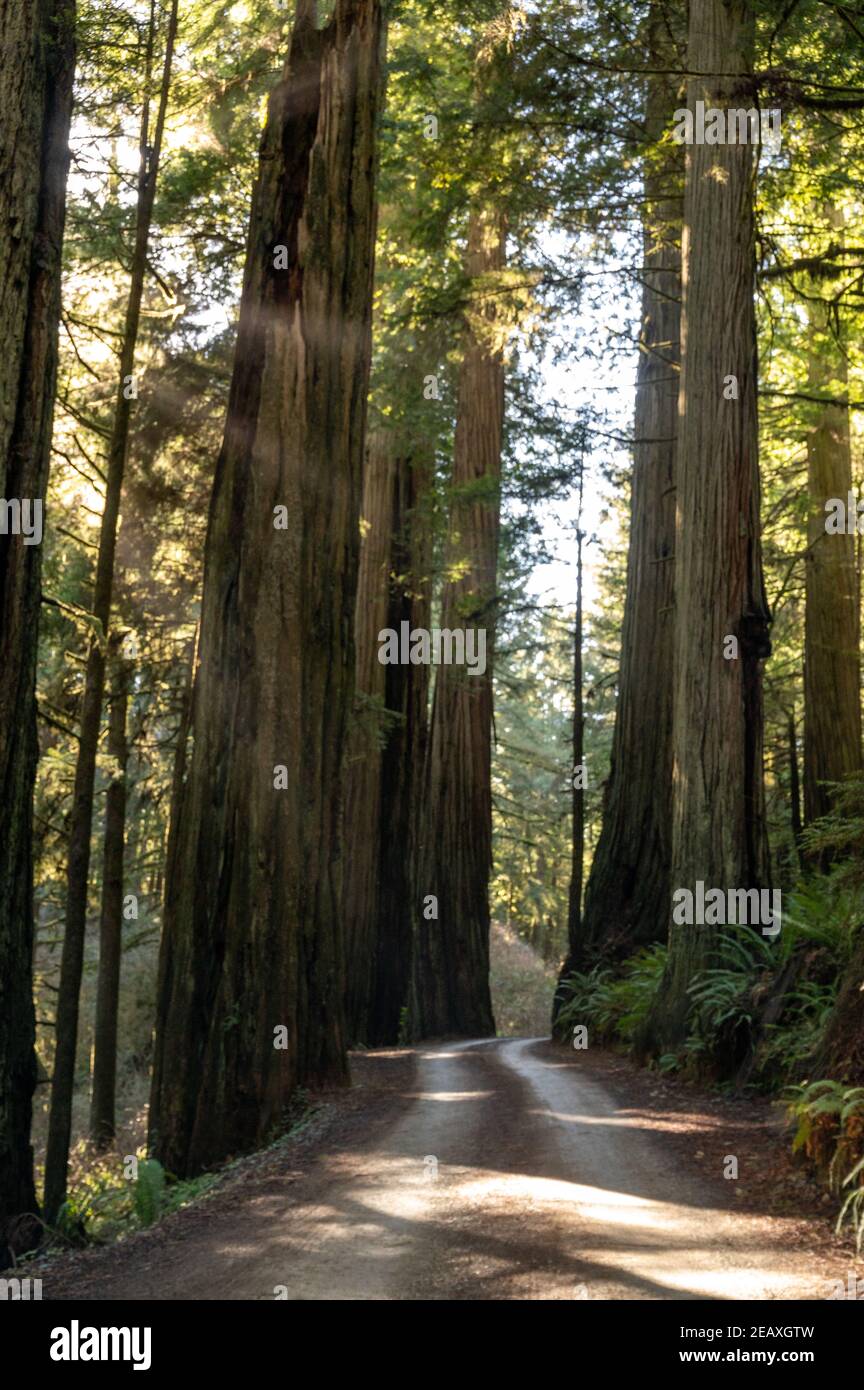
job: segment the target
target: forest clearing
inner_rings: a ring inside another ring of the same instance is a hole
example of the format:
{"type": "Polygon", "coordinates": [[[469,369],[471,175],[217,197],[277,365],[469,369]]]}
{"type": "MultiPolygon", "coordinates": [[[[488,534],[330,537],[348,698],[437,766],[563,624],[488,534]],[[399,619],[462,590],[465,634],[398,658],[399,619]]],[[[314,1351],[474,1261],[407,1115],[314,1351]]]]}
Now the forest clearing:
{"type": "MultiPolygon", "coordinates": [[[[146,1303],[162,1303],[338,1301],[688,1302],[691,1330],[727,1303],[731,1361],[758,1359],[742,1327],[759,1303],[858,1301],[864,1294],[864,779],[861,724],[864,430],[864,9],[833,0],[0,0],[0,782],[0,1303],[146,1303]]],[[[50,1359],[86,1359],[75,1322],[50,1359]]],[[[688,1337],[669,1314],[664,1355],[688,1337]]]]}

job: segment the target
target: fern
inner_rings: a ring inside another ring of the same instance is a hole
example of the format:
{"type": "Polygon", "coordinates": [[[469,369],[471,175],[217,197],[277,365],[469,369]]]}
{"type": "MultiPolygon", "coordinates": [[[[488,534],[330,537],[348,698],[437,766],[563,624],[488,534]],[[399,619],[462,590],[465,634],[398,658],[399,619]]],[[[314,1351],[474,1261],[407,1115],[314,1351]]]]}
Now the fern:
{"type": "Polygon", "coordinates": [[[139,1223],[142,1227],[150,1226],[158,1218],[163,1205],[165,1189],[165,1172],[160,1163],[152,1158],[139,1162],[134,1190],[134,1210],[139,1223]]]}
{"type": "Polygon", "coordinates": [[[838,1216],[835,1233],[840,1234],[847,1220],[851,1225],[856,1236],[856,1251],[860,1256],[864,1242],[864,1158],[863,1156],[847,1175],[843,1182],[844,1188],[859,1178],[857,1187],[848,1194],[838,1216]]]}
{"type": "Polygon", "coordinates": [[[618,975],[608,968],[596,966],[587,972],[575,972],[562,984],[562,991],[567,997],[556,1018],[556,1034],[567,1037],[575,1026],[585,1025],[601,1039],[630,1043],[653,1003],[666,963],[666,948],[663,944],[641,950],[624,962],[618,975]]]}

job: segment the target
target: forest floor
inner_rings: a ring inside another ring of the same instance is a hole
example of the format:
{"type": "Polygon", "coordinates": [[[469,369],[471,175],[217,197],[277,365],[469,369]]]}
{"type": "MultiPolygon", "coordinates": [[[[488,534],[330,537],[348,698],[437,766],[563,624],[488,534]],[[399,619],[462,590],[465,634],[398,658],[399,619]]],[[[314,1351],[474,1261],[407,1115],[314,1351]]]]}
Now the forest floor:
{"type": "Polygon", "coordinates": [[[56,1255],[37,1261],[46,1300],[115,1299],[487,1300],[828,1298],[849,1273],[864,1274],[850,1241],[832,1234],[834,1203],[792,1163],[779,1112],[767,1102],[708,1093],[595,1049],[578,1052],[537,1039],[499,1039],[354,1054],[352,1088],[312,1097],[313,1113],[302,1131],[239,1163],[201,1200],[109,1248],[56,1255]],[[729,1155],[737,1156],[739,1179],[723,1178],[729,1155]]]}

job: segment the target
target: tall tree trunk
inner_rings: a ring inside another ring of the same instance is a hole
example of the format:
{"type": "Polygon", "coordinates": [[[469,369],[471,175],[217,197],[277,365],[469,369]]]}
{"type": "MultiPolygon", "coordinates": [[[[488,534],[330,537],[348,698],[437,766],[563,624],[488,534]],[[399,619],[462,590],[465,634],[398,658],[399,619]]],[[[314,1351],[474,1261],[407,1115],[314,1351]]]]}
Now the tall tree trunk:
{"type": "MultiPolygon", "coordinates": [[[[853,486],[848,407],[832,404],[820,408],[818,421],[807,438],[809,513],[805,579],[804,709],[804,811],[806,823],[829,812],[832,800],[826,782],[838,782],[861,768],[861,727],[855,538],[851,534],[829,535],[825,532],[825,503],[827,498],[846,498],[853,486]]],[[[828,307],[821,304],[809,305],[810,334],[809,386],[814,395],[845,393],[848,376],[843,348],[832,332],[828,307]]],[[[837,213],[830,220],[838,227],[837,213]]]]}
{"type": "Polygon", "coordinates": [[[581,945],[583,871],[585,847],[584,782],[583,623],[583,534],[581,528],[583,479],[580,475],[577,545],[577,581],[573,655],[574,661],[573,681],[574,703],[572,721],[571,821],[571,867],[568,896],[567,939],[568,943],[567,953],[559,975],[559,986],[553,998],[552,1015],[553,1028],[560,1008],[566,999],[566,991],[562,991],[561,986],[577,967],[581,945]]]}
{"type": "Polygon", "coordinates": [[[459,382],[446,571],[461,577],[445,581],[440,625],[445,629],[485,631],[486,665],[482,676],[455,665],[438,666],[430,731],[427,798],[419,856],[420,867],[409,1027],[414,1037],[455,1034],[480,1036],[495,1033],[488,979],[490,922],[488,888],[492,860],[491,797],[492,670],[494,650],[504,394],[504,356],[488,338],[497,318],[494,297],[488,294],[488,277],[500,272],[505,265],[505,226],[501,214],[475,210],[470,217],[466,270],[473,282],[482,277],[486,295],[470,310],[459,382]]]}
{"type": "Polygon", "coordinates": [[[47,1219],[53,1223],[66,1195],[68,1154],[71,1135],[80,992],[85,943],[95,775],[105,680],[106,654],[113,593],[116,541],[131,418],[132,383],[158,169],[170,84],[179,0],[172,0],[165,37],[165,49],[155,128],[150,131],[150,81],[157,29],[156,0],[151,0],[145,80],[145,96],[140,133],[135,239],[112,430],[108,451],[106,495],[101,525],[92,611],[101,629],[89,648],[82,702],[81,723],[69,835],[64,939],[56,1016],[56,1045],[45,1169],[45,1206],[47,1219]]]}
{"type": "MultiPolygon", "coordinates": [[[[762,662],[770,651],[770,618],[762,575],[757,438],[757,373],[754,305],[753,150],[748,144],[688,145],[682,250],[682,362],[677,464],[675,687],[673,722],[672,888],[694,889],[697,880],[712,888],[762,888],[770,885],[762,763],[762,662]]],[[[752,87],[746,76],[752,69],[753,17],[749,4],[736,0],[691,0],[688,61],[689,78],[688,108],[752,106],[752,87]]],[[[716,929],[670,923],[668,964],[643,1041],[655,1048],[678,1044],[686,1033],[689,999],[687,988],[695,973],[711,962],[716,929]]]]}
{"type": "Polygon", "coordinates": [[[790,710],[787,717],[787,739],[789,766],[789,786],[790,818],[793,846],[791,862],[795,869],[799,866],[800,854],[799,850],[803,825],[802,820],[799,771],[798,760],[798,741],[794,710],[790,710]]]}
{"type": "Polygon", "coordinates": [[[389,433],[375,431],[368,441],[363,500],[363,530],[355,621],[357,699],[347,769],[344,898],[347,974],[346,1002],[349,1040],[371,1047],[397,1043],[402,1010],[406,1004],[411,952],[414,821],[425,750],[428,667],[423,665],[383,665],[379,660],[379,632],[387,627],[399,633],[404,620],[414,629],[428,625],[428,603],[423,559],[424,528],[418,509],[430,474],[424,460],[404,456],[389,433]],[[403,849],[394,854],[394,846],[402,841],[403,849]]]}
{"type": "MultiPolygon", "coordinates": [[[[32,522],[46,495],[56,377],[61,265],[75,53],[75,0],[7,0],[0,8],[0,315],[3,349],[0,359],[0,494],[4,504],[29,502],[32,522]]],[[[8,1230],[11,1218],[36,1211],[30,1131],[32,1096],[36,1080],[35,1033],[32,986],[33,914],[32,889],[32,799],[38,752],[35,689],[42,546],[9,531],[0,536],[0,1152],[0,1246],[15,1239],[8,1230]]]]}
{"type": "MultiPolygon", "coordinates": [[[[622,632],[617,706],[609,775],[605,786],[602,825],[587,884],[581,928],[565,966],[566,973],[580,965],[595,948],[619,958],[662,937],[668,913],[671,848],[671,802],[675,531],[675,472],[680,350],[680,240],[683,159],[680,147],[664,142],[646,155],[643,237],[644,271],[634,430],[634,447],[627,582],[622,632]]],[[[648,79],[646,133],[650,142],[659,142],[678,100],[676,78],[663,72],[648,79]]],[[[647,48],[650,67],[672,70],[678,60],[665,6],[656,5],[650,15],[647,48]]]]}
{"type": "Polygon", "coordinates": [[[122,945],[125,828],[127,795],[126,778],[128,747],[126,728],[130,669],[120,650],[123,634],[115,631],[110,640],[111,688],[109,702],[108,756],[113,760],[111,780],[106,793],[103,878],[100,923],[100,942],[94,1039],[94,1050],[90,1123],[90,1135],[97,1148],[108,1148],[115,1137],[115,1101],[119,991],[122,945]]]}
{"type": "Polygon", "coordinates": [[[294,1088],[346,1079],[341,875],[343,759],[354,681],[353,623],[358,561],[362,448],[368,380],[375,217],[376,118],[381,86],[382,15],[378,0],[339,0],[325,29],[315,27],[315,5],[299,3],[285,73],[271,96],[253,201],[238,335],[225,432],[210,509],[190,766],[178,821],[178,847],[166,891],[150,1121],[152,1151],[175,1173],[188,1174],[265,1140],[281,1122],[294,1088]]]}
{"type": "Polygon", "coordinates": [[[574,705],[572,723],[572,736],[573,770],[571,775],[572,795],[572,841],[571,870],[568,899],[568,946],[571,953],[577,949],[580,937],[585,835],[584,796],[584,763],[583,662],[582,657],[583,635],[583,534],[581,530],[581,499],[582,483],[580,478],[579,530],[577,537],[577,594],[574,636],[574,670],[573,679],[574,705]]]}
{"type": "MultiPolygon", "coordinates": [[[[423,797],[428,715],[429,667],[425,665],[386,665],[385,701],[388,711],[396,717],[381,759],[381,835],[380,839],[378,921],[372,1000],[369,1019],[369,1044],[382,1046],[400,1042],[403,1031],[403,1010],[408,1008],[413,944],[413,905],[418,899],[416,871],[420,819],[424,813],[423,797]],[[394,845],[404,845],[402,852],[394,853],[394,845]]],[[[425,506],[435,464],[418,448],[411,457],[399,457],[395,478],[392,572],[387,626],[399,632],[404,621],[413,629],[428,628],[430,617],[429,586],[430,540],[425,506]]]]}
{"type": "Polygon", "coordinates": [[[194,701],[194,688],[200,628],[197,624],[195,631],[184,652],[186,675],[181,695],[172,771],[170,810],[164,862],[165,886],[165,914],[169,912],[167,893],[170,886],[176,882],[179,876],[175,862],[181,838],[179,818],[187,775],[189,743],[194,701]]]}
{"type": "Polygon", "coordinates": [[[840,989],[822,1038],[817,1056],[810,1074],[815,1077],[830,1077],[858,1086],[864,1085],[864,986],[864,933],[861,933],[849,963],[840,982],[840,989]]]}
{"type": "Polygon", "coordinates": [[[349,735],[346,773],[345,860],[343,882],[346,941],[346,1018],[348,1042],[369,1045],[369,1019],[375,971],[381,840],[381,776],[382,748],[389,732],[385,708],[386,666],[379,661],[378,633],[387,626],[393,543],[392,523],[397,461],[392,437],[388,432],[374,431],[367,440],[362,503],[362,532],[355,616],[355,716],[349,735]]]}

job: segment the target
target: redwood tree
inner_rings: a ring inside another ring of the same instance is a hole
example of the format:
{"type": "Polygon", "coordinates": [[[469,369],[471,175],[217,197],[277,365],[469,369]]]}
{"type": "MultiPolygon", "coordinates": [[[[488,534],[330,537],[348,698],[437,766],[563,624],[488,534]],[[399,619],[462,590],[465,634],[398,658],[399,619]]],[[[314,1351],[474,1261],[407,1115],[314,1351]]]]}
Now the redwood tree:
{"type": "Polygon", "coordinates": [[[378,632],[387,626],[392,550],[393,497],[397,462],[390,432],[376,431],[369,435],[365,459],[361,527],[362,533],[355,615],[355,712],[349,736],[346,781],[345,866],[343,882],[346,953],[346,1019],[349,1042],[368,1044],[377,932],[378,884],[381,843],[381,750],[390,727],[385,710],[386,667],[379,661],[378,632]]]}
{"type": "MultiPolygon", "coordinates": [[[[0,311],[3,347],[0,357],[0,498],[43,507],[46,492],[57,364],[57,336],[60,308],[60,279],[75,53],[75,3],[71,0],[7,0],[0,8],[0,311]]],[[[1,534],[0,539],[0,1246],[11,1217],[36,1211],[30,1131],[32,1096],[36,1078],[32,984],[33,916],[32,887],[32,800],[37,758],[35,679],[40,600],[41,544],[26,543],[24,534],[1,534]]]]}
{"type": "Polygon", "coordinates": [[[676,106],[676,36],[677,8],[656,4],[649,18],[646,52],[653,75],[648,79],[645,131],[649,143],[644,179],[642,302],[636,393],[627,584],[622,630],[617,705],[609,774],[605,785],[602,824],[586,888],[584,912],[562,972],[562,981],[595,948],[620,956],[663,936],[667,914],[671,849],[671,754],[675,539],[675,453],[677,429],[680,344],[680,241],[683,164],[680,147],[660,140],[676,106]]]}
{"type": "Polygon", "coordinates": [[[382,16],[378,0],[338,0],[327,26],[317,28],[315,3],[299,0],[284,75],[271,94],[253,200],[228,415],[210,508],[190,765],[177,818],[176,852],[171,856],[160,967],[150,1133],[151,1149],[174,1173],[188,1174],[266,1139],[280,1123],[296,1086],[346,1079],[341,881],[343,757],[354,682],[352,632],[357,575],[362,451],[369,366],[375,207],[376,120],[381,80],[382,16]]]}
{"type": "MultiPolygon", "coordinates": [[[[757,373],[754,304],[754,151],[748,143],[688,144],[682,246],[682,351],[677,462],[675,677],[672,737],[672,887],[693,890],[698,879],[713,889],[769,887],[762,761],[762,662],[769,652],[769,614],[762,572],[757,441],[757,373]]],[[[743,0],[690,0],[687,107],[693,112],[696,100],[720,109],[752,106],[753,13],[743,0]]],[[[655,1048],[679,1042],[686,1030],[691,978],[713,960],[713,929],[671,923],[667,969],[643,1040],[655,1048]]]]}
{"type": "Polygon", "coordinates": [[[470,219],[466,264],[475,297],[468,316],[459,381],[448,538],[440,622],[443,629],[485,630],[486,668],[482,675],[468,674],[465,666],[442,665],[437,668],[429,738],[428,776],[418,859],[415,944],[409,1027],[414,1037],[454,1034],[483,1035],[495,1032],[488,978],[490,921],[488,891],[492,860],[491,780],[492,689],[500,502],[500,472],[504,406],[504,361],[494,333],[500,311],[490,287],[505,265],[505,223],[500,212],[474,209],[470,219]]]}
{"type": "Polygon", "coordinates": [[[418,796],[422,784],[427,718],[428,666],[380,663],[378,633],[386,627],[400,632],[402,621],[415,628],[428,625],[427,577],[425,564],[426,529],[421,509],[431,469],[419,451],[413,458],[398,446],[394,432],[378,430],[369,437],[364,482],[361,557],[356,606],[356,698],[347,772],[344,895],[346,934],[348,1040],[371,1046],[397,1043],[407,992],[411,954],[413,881],[412,874],[418,796]]]}
{"type": "MultiPolygon", "coordinates": [[[[846,499],[853,486],[848,407],[835,401],[821,406],[807,441],[809,516],[806,558],[804,674],[804,813],[806,822],[830,812],[830,786],[861,768],[860,656],[858,647],[857,574],[854,536],[825,534],[825,503],[828,498],[846,499]]],[[[848,375],[839,324],[833,324],[829,307],[817,300],[809,305],[810,330],[809,387],[816,396],[846,395],[848,375]]]]}

